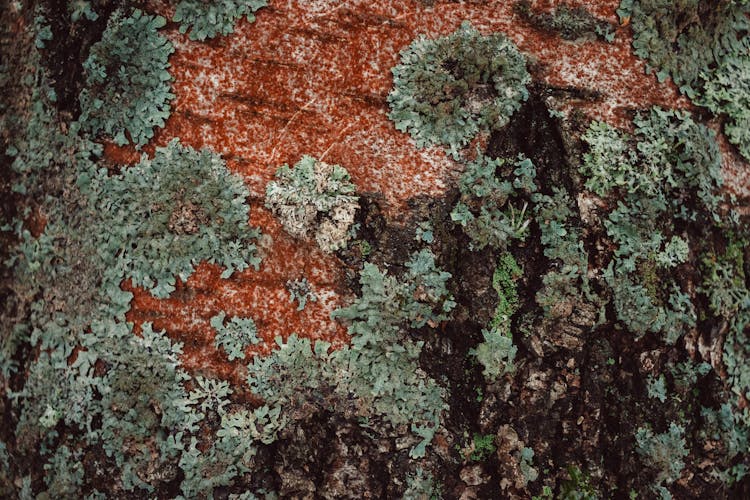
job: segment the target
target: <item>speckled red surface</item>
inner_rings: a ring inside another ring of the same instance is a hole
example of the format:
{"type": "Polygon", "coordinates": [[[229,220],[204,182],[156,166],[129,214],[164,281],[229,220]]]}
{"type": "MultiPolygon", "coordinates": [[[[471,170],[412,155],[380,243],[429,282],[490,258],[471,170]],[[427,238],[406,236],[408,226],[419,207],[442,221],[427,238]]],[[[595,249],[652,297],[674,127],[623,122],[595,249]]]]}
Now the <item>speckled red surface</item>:
{"type": "MultiPolygon", "coordinates": [[[[270,2],[270,6],[259,11],[255,24],[240,20],[233,34],[204,43],[191,41],[171,24],[164,31],[177,49],[170,60],[176,96],[171,117],[145,150],[150,153],[176,136],[191,147],[209,147],[223,155],[230,169],[242,175],[253,197],[251,223],[269,235],[260,271],[249,270],[222,281],[218,267],[204,265],[167,300],[159,300],[138,289],[128,318],[135,322],[149,320],[185,344],[184,362],[192,369],[213,372],[224,377],[240,376],[245,360],[230,363],[213,346],[213,333],[207,320],[219,311],[255,318],[261,335],[268,343],[247,353],[267,352],[274,336],[296,334],[342,342],[347,338],[343,327],[328,319],[331,311],[343,303],[340,294],[343,265],[336,257],[323,254],[312,244],[289,238],[261,204],[265,186],[280,165],[295,162],[305,153],[347,167],[360,191],[383,193],[385,213],[397,222],[409,198],[418,195],[440,196],[455,180],[459,167],[438,148],[416,150],[407,134],[398,132],[387,117],[386,97],[392,85],[390,68],[399,62],[399,54],[419,33],[433,38],[454,31],[463,20],[469,20],[482,32],[504,31],[528,57],[536,79],[549,85],[597,90],[600,99],[573,103],[588,116],[626,127],[632,110],[651,106],[686,107],[690,105],[670,83],[660,84],[644,71],[644,63],[632,54],[630,27],[618,27],[614,44],[601,41],[569,42],[530,27],[515,16],[510,1],[427,2],[412,0],[284,0],[270,2]],[[321,299],[299,312],[290,301],[284,283],[306,276],[321,299]]],[[[566,2],[571,6],[582,5],[598,17],[616,23],[617,0],[566,2]]],[[[140,153],[108,145],[105,152],[112,162],[125,163],[136,161],[140,153]]],[[[725,167],[734,173],[735,189],[747,189],[741,172],[745,165],[726,154],[725,167]]],[[[533,1],[534,9],[551,9],[558,1],[533,1]]],[[[170,8],[154,2],[150,9],[170,18],[170,8]]]]}

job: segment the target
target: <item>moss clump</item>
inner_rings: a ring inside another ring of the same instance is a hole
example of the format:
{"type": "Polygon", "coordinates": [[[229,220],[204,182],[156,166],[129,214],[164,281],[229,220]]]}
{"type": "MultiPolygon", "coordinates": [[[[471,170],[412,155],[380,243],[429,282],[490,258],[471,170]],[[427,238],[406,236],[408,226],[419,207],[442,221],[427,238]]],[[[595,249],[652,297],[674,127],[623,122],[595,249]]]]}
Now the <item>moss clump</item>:
{"type": "Polygon", "coordinates": [[[530,81],[524,57],[513,43],[500,33],[483,36],[468,22],[464,22],[457,31],[445,37],[431,39],[421,36],[401,53],[401,63],[393,68],[394,88],[387,98],[391,109],[388,117],[394,121],[398,130],[410,133],[418,147],[445,145],[454,156],[479,133],[499,129],[507,124],[511,116],[529,96],[526,86],[530,81]]]}
{"type": "Polygon", "coordinates": [[[483,374],[487,381],[491,383],[503,375],[515,371],[514,361],[517,353],[517,348],[513,343],[511,328],[511,318],[518,308],[519,300],[516,282],[524,273],[511,253],[505,252],[500,257],[498,265],[493,275],[492,284],[498,296],[498,303],[491,321],[489,330],[482,329],[483,340],[476,348],[470,349],[469,354],[476,357],[477,361],[483,366],[483,374]]]}
{"type": "Polygon", "coordinates": [[[519,299],[517,290],[516,281],[523,276],[523,271],[511,253],[506,252],[501,255],[498,265],[493,275],[492,285],[498,296],[498,303],[491,324],[494,329],[506,324],[506,329],[509,324],[510,318],[518,308],[519,299]]]}

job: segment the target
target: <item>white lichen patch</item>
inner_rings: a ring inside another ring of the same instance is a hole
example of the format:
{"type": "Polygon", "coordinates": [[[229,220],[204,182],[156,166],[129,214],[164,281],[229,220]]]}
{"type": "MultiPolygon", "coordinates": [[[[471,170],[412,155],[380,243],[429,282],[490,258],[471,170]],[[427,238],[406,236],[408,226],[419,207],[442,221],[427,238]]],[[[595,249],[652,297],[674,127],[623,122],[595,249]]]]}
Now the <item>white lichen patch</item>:
{"type": "Polygon", "coordinates": [[[279,219],[286,231],[293,236],[300,238],[313,238],[324,252],[329,253],[345,247],[351,236],[355,213],[358,207],[358,198],[355,194],[355,188],[346,169],[340,166],[328,164],[309,156],[305,156],[292,168],[284,164],[276,173],[276,179],[267,185],[265,204],[279,219]]]}

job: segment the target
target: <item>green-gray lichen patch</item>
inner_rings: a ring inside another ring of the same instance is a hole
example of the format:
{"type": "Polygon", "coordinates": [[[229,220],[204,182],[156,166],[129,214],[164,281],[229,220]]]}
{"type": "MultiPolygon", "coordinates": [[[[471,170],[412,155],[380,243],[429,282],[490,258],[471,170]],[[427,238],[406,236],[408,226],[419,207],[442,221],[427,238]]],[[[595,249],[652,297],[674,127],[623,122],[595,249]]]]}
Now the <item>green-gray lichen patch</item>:
{"type": "Polygon", "coordinates": [[[225,323],[226,313],[222,311],[217,315],[211,318],[210,323],[212,327],[216,330],[215,342],[214,343],[217,349],[222,348],[227,354],[229,360],[232,361],[236,359],[245,359],[245,355],[244,350],[251,345],[257,344],[261,341],[257,336],[257,326],[252,318],[233,317],[225,323]]]}
{"type": "Polygon", "coordinates": [[[527,236],[529,220],[526,216],[527,202],[521,198],[536,191],[537,187],[535,183],[536,169],[532,162],[527,158],[520,156],[513,162],[501,158],[493,159],[480,154],[474,161],[468,163],[459,181],[460,199],[451,213],[452,220],[461,226],[464,231],[471,239],[471,249],[481,249],[487,246],[503,249],[513,240],[523,240],[527,236]]]}
{"type": "Polygon", "coordinates": [[[248,385],[269,404],[283,407],[287,411],[308,401],[321,401],[322,395],[334,393],[337,411],[355,412],[364,424],[377,418],[392,425],[372,430],[381,434],[400,433],[399,428],[408,428],[422,440],[410,451],[411,457],[422,457],[440,422],[445,405],[443,388],[416,365],[423,344],[409,338],[406,332],[410,328],[436,327],[440,321],[446,320],[455,303],[445,284],[451,275],[436,266],[433,254],[427,249],[414,254],[406,264],[407,271],[403,280],[390,276],[371,263],[366,263],[360,275],[361,296],[348,307],[337,310],[332,316],[346,320],[352,339],[352,344],[329,353],[330,344],[319,341],[314,344],[293,334],[286,342],[277,339],[280,348],[265,358],[256,357],[248,367],[248,385]],[[287,380],[296,380],[295,385],[287,384],[287,380]]]}
{"type": "Polygon", "coordinates": [[[636,55],[648,61],[648,71],[656,70],[656,75],[660,82],[670,76],[680,90],[698,104],[706,107],[716,114],[726,114],[725,132],[730,141],[737,146],[743,157],[750,159],[750,135],[747,131],[750,120],[750,14],[750,3],[738,1],[726,1],[708,2],[697,0],[684,0],[676,3],[659,0],[622,0],[619,16],[630,18],[634,33],[633,45],[636,55]]]}
{"type": "Polygon", "coordinates": [[[120,175],[111,176],[105,171],[98,172],[90,185],[90,200],[100,211],[103,225],[108,229],[97,236],[102,239],[100,246],[102,256],[123,279],[130,277],[135,285],[148,288],[155,296],[164,297],[174,290],[175,279],[187,280],[199,262],[206,261],[224,266],[223,278],[252,266],[257,268],[259,262],[254,241],[260,233],[249,225],[249,208],[246,202],[249,193],[241,178],[228,170],[219,155],[205,149],[197,151],[174,140],[165,147],[157,149],[152,160],[144,155],[137,165],[123,169],[120,175]]]}
{"type": "Polygon", "coordinates": [[[454,156],[480,132],[488,132],[502,127],[508,123],[510,117],[528,97],[526,86],[531,80],[526,68],[525,59],[514,44],[500,33],[483,36],[468,22],[464,22],[458,30],[448,36],[432,39],[421,36],[401,52],[401,63],[392,69],[395,86],[387,98],[391,109],[389,116],[398,130],[408,132],[419,147],[445,145],[454,156]]]}
{"type": "Polygon", "coordinates": [[[81,108],[80,122],[85,130],[95,134],[103,133],[113,138],[115,144],[122,145],[131,142],[139,147],[152,138],[156,127],[163,127],[170,113],[170,102],[174,97],[171,91],[168,57],[174,50],[172,44],[156,31],[167,23],[163,17],[148,15],[137,9],[128,17],[120,9],[111,16],[101,40],[91,47],[90,53],[83,66],[86,77],[86,85],[79,97],[81,108]]]}
{"type": "Polygon", "coordinates": [[[242,16],[246,16],[248,22],[255,22],[254,13],[263,7],[267,6],[267,0],[182,0],[177,6],[172,20],[180,23],[179,32],[184,33],[189,31],[188,35],[191,40],[203,41],[221,35],[231,34],[234,30],[234,25],[242,16]]]}

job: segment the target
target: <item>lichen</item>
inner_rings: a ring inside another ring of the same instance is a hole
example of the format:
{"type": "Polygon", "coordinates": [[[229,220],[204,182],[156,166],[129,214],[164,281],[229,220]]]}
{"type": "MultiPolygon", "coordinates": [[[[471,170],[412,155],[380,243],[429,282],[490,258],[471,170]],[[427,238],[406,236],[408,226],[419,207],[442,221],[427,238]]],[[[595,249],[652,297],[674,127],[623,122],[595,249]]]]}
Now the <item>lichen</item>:
{"type": "Polygon", "coordinates": [[[267,0],[182,0],[177,4],[172,21],[180,23],[179,33],[184,33],[188,32],[189,39],[202,41],[213,38],[219,35],[227,35],[233,33],[235,23],[243,16],[251,23],[255,21],[254,13],[263,7],[267,6],[267,0]]]}
{"type": "Polygon", "coordinates": [[[656,75],[660,82],[670,76],[680,90],[698,104],[707,107],[716,114],[727,114],[728,120],[724,128],[728,138],[746,158],[750,160],[750,138],[747,133],[747,124],[750,117],[750,102],[747,97],[750,89],[750,21],[748,17],[750,6],[747,2],[682,0],[676,4],[659,0],[627,1],[621,6],[621,16],[629,16],[634,32],[633,46],[636,54],[649,62],[648,70],[657,70],[656,75]]]}
{"type": "Polygon", "coordinates": [[[314,238],[323,251],[329,253],[346,247],[352,235],[351,230],[358,205],[358,198],[355,194],[356,188],[346,170],[341,166],[328,164],[305,155],[292,169],[286,164],[277,170],[275,179],[266,186],[266,205],[280,220],[286,231],[293,236],[300,238],[314,238]]]}
{"type": "Polygon", "coordinates": [[[176,278],[186,281],[200,261],[222,264],[224,278],[249,267],[257,267],[260,261],[254,242],[260,233],[249,225],[249,210],[246,200],[249,194],[240,177],[228,171],[223,161],[218,155],[207,150],[197,151],[181,144],[175,139],[165,147],[157,149],[152,160],[144,156],[138,164],[124,169],[120,175],[110,176],[105,170],[92,174],[87,190],[91,204],[99,209],[102,226],[113,229],[98,234],[101,257],[109,264],[112,274],[118,274],[121,279],[131,279],[136,286],[147,287],[156,297],[164,297],[174,290],[176,278]]]}
{"type": "Polygon", "coordinates": [[[162,16],[151,16],[136,8],[129,16],[122,10],[116,11],[110,18],[101,40],[93,45],[83,66],[86,77],[86,87],[80,93],[81,114],[80,121],[84,129],[94,134],[105,133],[118,145],[132,143],[139,147],[147,143],[153,136],[155,127],[163,127],[170,113],[170,102],[174,97],[170,89],[171,76],[168,71],[169,67],[168,58],[174,49],[170,41],[156,31],[167,23],[162,16]]]}
{"type": "Polygon", "coordinates": [[[418,147],[445,145],[454,156],[479,133],[502,128],[528,97],[526,86],[530,81],[524,57],[513,43],[500,33],[483,36],[468,22],[464,22],[457,31],[444,37],[431,39],[421,36],[401,52],[401,63],[393,68],[394,87],[388,97],[390,108],[389,118],[395,123],[397,129],[409,133],[418,147]]]}
{"type": "Polygon", "coordinates": [[[512,162],[501,158],[495,159],[480,154],[475,160],[468,163],[459,181],[460,198],[450,215],[452,220],[459,225],[471,239],[471,248],[479,250],[487,246],[504,249],[514,240],[523,240],[527,236],[530,219],[526,215],[528,203],[525,199],[537,189],[534,180],[536,173],[533,163],[522,155],[512,162]]]}

